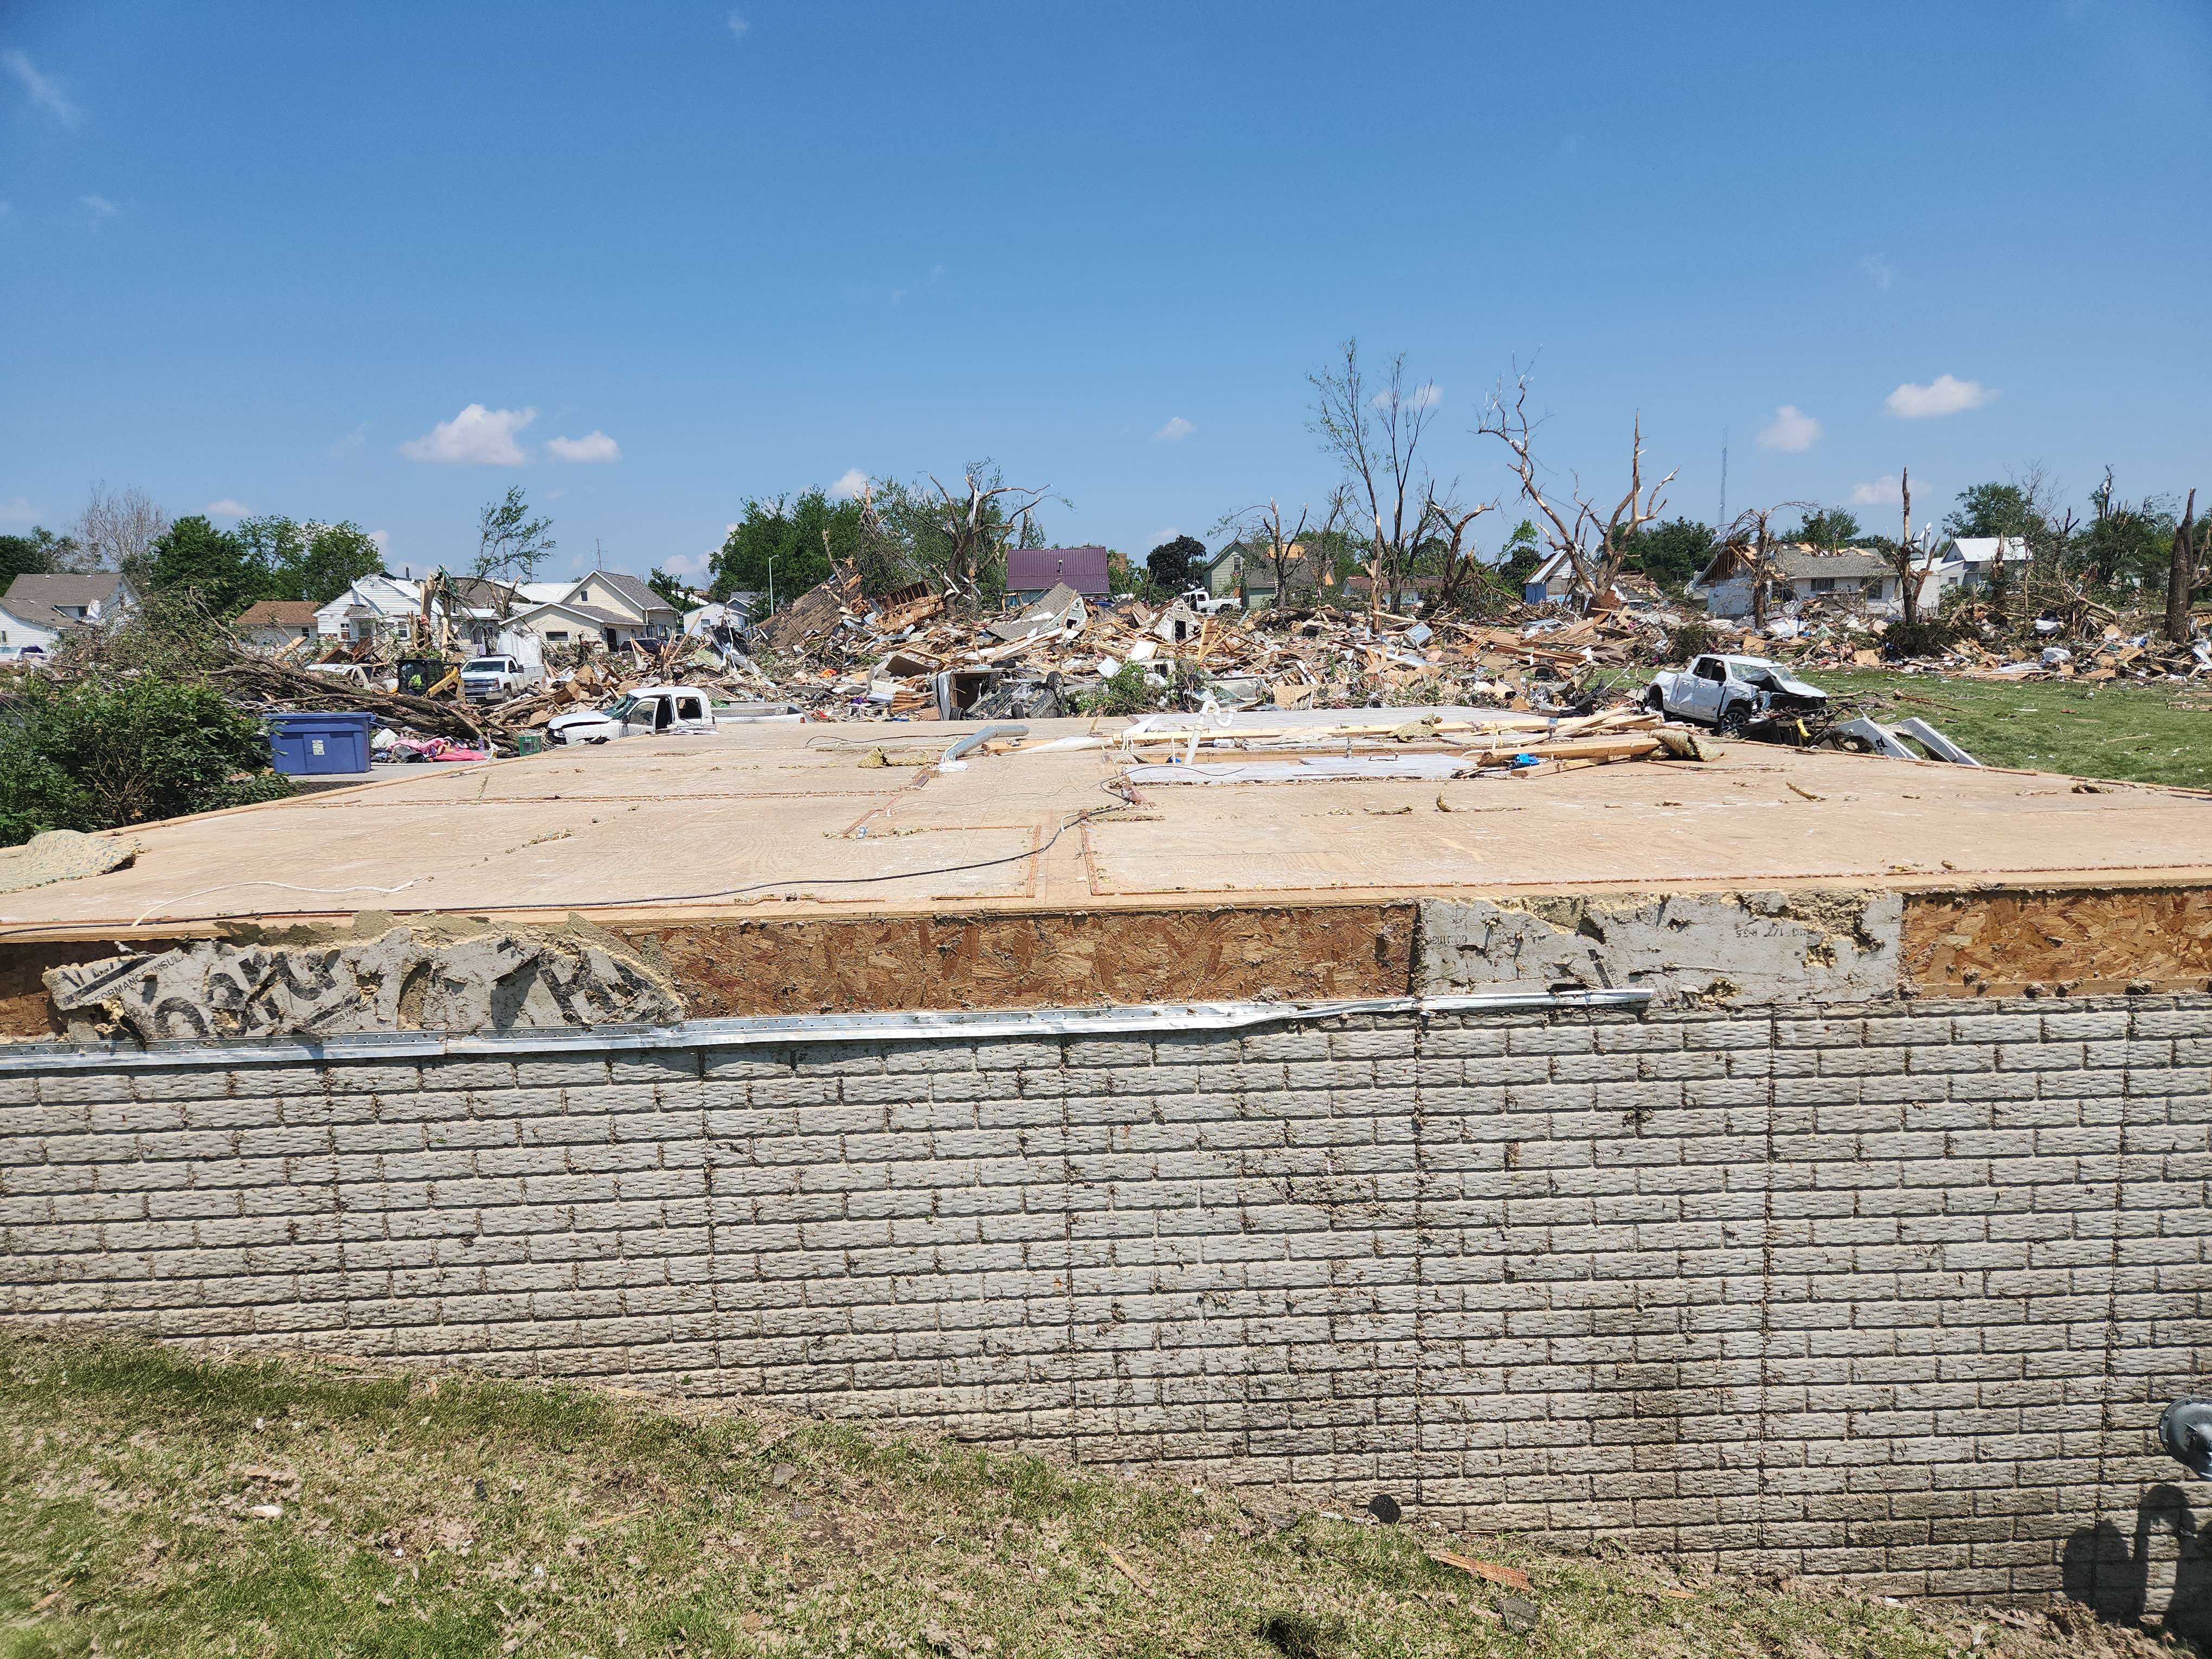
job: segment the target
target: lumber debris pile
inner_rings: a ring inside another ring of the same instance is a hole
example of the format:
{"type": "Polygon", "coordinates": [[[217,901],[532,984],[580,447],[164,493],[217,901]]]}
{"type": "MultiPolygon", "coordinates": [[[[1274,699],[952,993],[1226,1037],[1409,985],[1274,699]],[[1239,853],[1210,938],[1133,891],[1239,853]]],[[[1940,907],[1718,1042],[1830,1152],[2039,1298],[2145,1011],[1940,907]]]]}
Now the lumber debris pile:
{"type": "Polygon", "coordinates": [[[1551,609],[1520,610],[1497,623],[1320,608],[1245,613],[1232,606],[1202,615],[1186,604],[1091,601],[1062,585],[1022,611],[963,616],[921,585],[869,599],[855,576],[845,570],[802,597],[761,629],[757,666],[773,678],[775,695],[832,720],[1036,718],[1085,712],[1134,714],[1167,708],[1331,708],[1410,703],[1454,703],[1547,713],[1587,707],[1600,675],[1656,661],[1669,619],[1613,610],[1577,619],[1551,609]]]}

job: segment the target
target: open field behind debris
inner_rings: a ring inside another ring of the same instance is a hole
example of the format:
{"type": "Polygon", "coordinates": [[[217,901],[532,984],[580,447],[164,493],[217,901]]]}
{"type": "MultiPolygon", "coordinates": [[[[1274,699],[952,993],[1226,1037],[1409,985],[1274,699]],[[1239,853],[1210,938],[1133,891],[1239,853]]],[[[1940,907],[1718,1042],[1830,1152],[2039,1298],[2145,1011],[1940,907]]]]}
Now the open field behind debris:
{"type": "MultiPolygon", "coordinates": [[[[2212,788],[2212,687],[2174,683],[2100,684],[2048,679],[2015,684],[1925,672],[1826,667],[1800,670],[1842,706],[1859,703],[1877,720],[1890,724],[1917,715],[1936,726],[1988,766],[2197,788],[2212,788]]],[[[1633,695],[1648,681],[1649,674],[1635,669],[1614,671],[1601,684],[1607,690],[1633,695]]]]}
{"type": "Polygon", "coordinates": [[[2096,1626],[2087,1614],[1905,1607],[1802,1585],[1686,1574],[1632,1556],[1555,1556],[1510,1538],[1453,1538],[1409,1516],[1395,1527],[1305,1510],[1285,1498],[1055,1467],[939,1442],[557,1387],[402,1373],[337,1360],[198,1361],[147,1345],[70,1341],[0,1332],[0,1655],[536,1656],[810,1655],[1569,1655],[2042,1656],[2171,1652],[2141,1632],[2096,1626]]]}
{"type": "Polygon", "coordinates": [[[2054,772],[2082,776],[2212,789],[2212,689],[2166,684],[2094,685],[2062,680],[2011,684],[1984,680],[1877,671],[1823,671],[1818,679],[1838,698],[1875,697],[1874,718],[1892,722],[1917,714],[1932,722],[1988,765],[2054,772]]]}

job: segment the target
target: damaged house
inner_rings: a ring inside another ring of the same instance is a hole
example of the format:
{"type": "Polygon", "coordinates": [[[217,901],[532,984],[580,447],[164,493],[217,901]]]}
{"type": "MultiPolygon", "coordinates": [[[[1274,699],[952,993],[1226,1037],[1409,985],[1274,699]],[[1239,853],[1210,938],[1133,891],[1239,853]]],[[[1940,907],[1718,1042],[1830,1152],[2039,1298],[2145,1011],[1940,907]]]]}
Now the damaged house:
{"type": "MultiPolygon", "coordinates": [[[[1897,578],[1887,557],[1875,552],[1849,548],[1828,553],[1802,544],[1779,547],[1769,557],[1765,579],[1768,604],[1778,605],[1813,599],[1830,599],[1848,605],[1882,612],[1896,608],[1899,599],[1897,578]]],[[[1690,596],[1703,602],[1708,616],[1732,620],[1753,615],[1757,561],[1751,549],[1738,543],[1723,546],[1687,586],[1690,596]]]]}
{"type": "Polygon", "coordinates": [[[135,607],[137,597],[122,575],[110,572],[85,574],[22,574],[15,576],[0,601],[0,658],[21,656],[27,650],[50,654],[62,636],[75,629],[99,625],[135,607]]]}

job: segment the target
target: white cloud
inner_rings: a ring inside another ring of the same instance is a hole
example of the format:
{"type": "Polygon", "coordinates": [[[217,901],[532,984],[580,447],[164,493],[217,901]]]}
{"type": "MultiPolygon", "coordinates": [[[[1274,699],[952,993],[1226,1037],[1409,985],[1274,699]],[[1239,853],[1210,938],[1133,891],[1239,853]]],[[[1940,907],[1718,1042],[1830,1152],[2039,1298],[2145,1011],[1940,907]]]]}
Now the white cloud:
{"type": "Polygon", "coordinates": [[[695,555],[676,555],[663,561],[659,568],[671,574],[690,580],[703,579],[708,573],[710,555],[702,553],[695,555]]]}
{"type": "Polygon", "coordinates": [[[31,524],[39,517],[38,512],[26,496],[18,495],[9,501],[0,503],[0,522],[31,524]]]}
{"type": "Polygon", "coordinates": [[[95,232],[120,216],[121,209],[112,202],[98,195],[82,195],[79,199],[87,228],[95,232]]]}
{"type": "Polygon", "coordinates": [[[378,529],[367,532],[369,540],[378,548],[380,554],[388,558],[390,542],[390,536],[388,531],[378,529]]]}
{"type": "Polygon", "coordinates": [[[208,504],[204,509],[204,514],[210,517],[222,517],[239,518],[250,515],[250,508],[234,499],[225,498],[208,504]]]}
{"type": "Polygon", "coordinates": [[[1855,506],[1895,506],[1901,502],[1901,482],[1899,475],[1885,475],[1875,480],[1854,485],[1848,497],[1848,504],[1855,506]]]}
{"type": "Polygon", "coordinates": [[[1887,291],[1893,287],[1897,274],[1894,267],[1885,255],[1877,253],[1867,256],[1860,261],[1860,267],[1879,290],[1887,291]]]}
{"type": "Polygon", "coordinates": [[[1172,417],[1152,435],[1156,441],[1179,442],[1194,430],[1194,423],[1178,415],[1172,417]]]}
{"type": "Polygon", "coordinates": [[[1778,407],[1774,420],[1758,434],[1759,447],[1792,453],[1807,452],[1817,443],[1822,434],[1821,422],[1794,405],[1786,404],[1778,407]]]}
{"type": "Polygon", "coordinates": [[[832,500],[857,499],[869,485],[870,481],[867,474],[860,469],[855,467],[848,470],[829,487],[827,494],[832,500]]]}
{"type": "Polygon", "coordinates": [[[1973,380],[1960,380],[1946,373],[1924,386],[1912,383],[1901,384],[1886,398],[1886,407],[1892,415],[1908,419],[1938,417],[1982,407],[1998,394],[1973,380]]]}
{"type": "Polygon", "coordinates": [[[439,422],[424,436],[404,442],[398,447],[403,456],[412,460],[442,464],[521,466],[527,461],[515,435],[535,419],[535,409],[490,410],[480,404],[471,404],[450,421],[439,422]]]}
{"type": "Polygon", "coordinates": [[[359,452],[366,446],[368,427],[362,423],[329,447],[326,451],[327,457],[333,459],[344,459],[359,452]]]}
{"type": "Polygon", "coordinates": [[[0,67],[4,67],[22,87],[33,107],[43,109],[65,125],[75,125],[79,112],[57,82],[37,70],[27,56],[19,49],[0,53],[0,67]]]}
{"type": "Polygon", "coordinates": [[[618,463],[622,457],[617,442],[600,430],[595,429],[584,437],[576,439],[556,436],[547,441],[547,450],[556,459],[567,462],[586,464],[618,463]]]}
{"type": "Polygon", "coordinates": [[[750,26],[749,21],[739,13],[733,10],[726,15],[726,26],[732,36],[741,40],[747,33],[750,26]]]}
{"type": "MultiPolygon", "coordinates": [[[[1425,382],[1404,393],[1399,400],[1401,406],[1410,411],[1422,410],[1439,404],[1443,399],[1441,389],[1432,382],[1425,382]]],[[[1370,400],[1371,405],[1379,411],[1389,411],[1393,403],[1392,394],[1386,390],[1376,393],[1370,400]]]]}

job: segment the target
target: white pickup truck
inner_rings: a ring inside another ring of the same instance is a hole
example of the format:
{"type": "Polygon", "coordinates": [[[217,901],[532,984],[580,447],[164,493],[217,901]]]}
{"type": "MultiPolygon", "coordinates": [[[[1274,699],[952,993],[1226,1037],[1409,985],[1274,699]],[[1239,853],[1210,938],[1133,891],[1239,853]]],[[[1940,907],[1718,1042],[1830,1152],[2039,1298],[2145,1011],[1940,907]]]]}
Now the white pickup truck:
{"type": "Polygon", "coordinates": [[[711,733],[718,727],[708,693],[694,686],[675,685],[643,688],[628,694],[604,710],[579,710],[554,717],[546,726],[549,742],[556,744],[600,744],[623,737],[711,733]]]}
{"type": "Polygon", "coordinates": [[[1757,657],[1708,653],[1693,658],[1686,670],[1660,672],[1644,692],[1642,702],[1646,708],[1731,733],[1740,732],[1756,722],[1779,718],[1802,718],[1826,714],[1828,696],[1818,688],[1794,678],[1785,665],[1757,657]]]}
{"type": "Polygon", "coordinates": [[[472,701],[501,700],[522,694],[538,685],[544,678],[542,669],[526,665],[511,655],[495,654],[472,659],[465,664],[459,672],[464,696],[472,701]]]}
{"type": "Polygon", "coordinates": [[[1179,599],[1199,616],[1216,615],[1223,611],[1241,609],[1241,603],[1234,594],[1214,595],[1203,586],[1194,586],[1178,595],[1179,599]]]}

